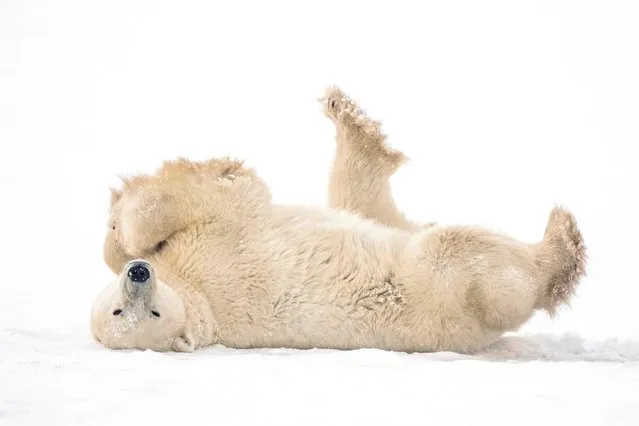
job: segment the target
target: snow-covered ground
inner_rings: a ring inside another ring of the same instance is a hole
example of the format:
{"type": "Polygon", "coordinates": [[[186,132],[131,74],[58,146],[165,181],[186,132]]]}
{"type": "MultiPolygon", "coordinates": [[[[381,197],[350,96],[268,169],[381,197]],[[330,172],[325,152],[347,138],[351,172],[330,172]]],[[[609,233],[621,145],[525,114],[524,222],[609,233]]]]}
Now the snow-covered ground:
{"type": "Polygon", "coordinates": [[[639,207],[638,197],[639,87],[639,5],[634,1],[560,1],[340,2],[247,2],[120,0],[105,2],[78,0],[0,1],[0,222],[0,425],[170,424],[194,422],[224,425],[241,424],[548,424],[639,425],[639,280],[636,273],[639,207]],[[448,223],[475,223],[497,228],[525,241],[540,239],[553,202],[564,204],[575,213],[589,248],[589,270],[570,309],[564,309],[554,321],[539,314],[520,332],[481,355],[387,353],[374,350],[351,351],[235,350],[216,347],[189,354],[108,351],[91,341],[87,323],[92,301],[111,275],[101,259],[110,185],[118,185],[118,175],[152,170],[164,159],[181,155],[196,159],[229,154],[247,159],[270,184],[278,202],[324,204],[334,131],[314,101],[331,82],[339,85],[382,121],[392,143],[413,160],[392,179],[397,201],[411,217],[448,223]]]}
{"type": "Polygon", "coordinates": [[[568,336],[556,340],[539,336],[528,338],[525,344],[515,345],[510,357],[504,352],[484,359],[448,353],[410,355],[372,350],[351,351],[237,350],[216,347],[189,354],[161,354],[150,352],[108,352],[87,340],[82,329],[71,330],[4,331],[0,348],[3,352],[0,423],[10,425],[138,425],[176,424],[263,425],[423,425],[427,424],[570,425],[636,425],[639,418],[637,390],[639,386],[639,342],[588,342],[568,336]],[[512,362],[522,356],[528,361],[512,362]],[[539,362],[546,358],[555,362],[539,362]]]}

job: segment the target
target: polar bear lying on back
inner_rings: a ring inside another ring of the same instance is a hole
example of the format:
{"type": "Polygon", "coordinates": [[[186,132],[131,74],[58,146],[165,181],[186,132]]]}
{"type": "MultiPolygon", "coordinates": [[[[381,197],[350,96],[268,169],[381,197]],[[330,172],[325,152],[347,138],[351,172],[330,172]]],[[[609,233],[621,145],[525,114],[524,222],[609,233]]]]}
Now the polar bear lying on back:
{"type": "Polygon", "coordinates": [[[142,175],[126,180],[122,191],[113,191],[110,229],[105,242],[105,261],[120,276],[97,297],[92,313],[92,333],[106,347],[185,351],[215,344],[238,348],[273,347],[304,348],[378,348],[406,352],[449,350],[468,353],[489,345],[506,332],[518,329],[539,309],[552,314],[571,297],[585,270],[585,248],[576,223],[570,212],[556,206],[551,212],[544,237],[537,244],[526,244],[483,228],[412,223],[396,209],[387,180],[404,161],[404,155],[387,147],[378,123],[369,119],[338,88],[330,88],[323,99],[324,112],[336,125],[337,150],[330,176],[329,210],[273,204],[267,185],[251,170],[225,158],[196,163],[185,160],[166,162],[155,175],[142,175]]]}

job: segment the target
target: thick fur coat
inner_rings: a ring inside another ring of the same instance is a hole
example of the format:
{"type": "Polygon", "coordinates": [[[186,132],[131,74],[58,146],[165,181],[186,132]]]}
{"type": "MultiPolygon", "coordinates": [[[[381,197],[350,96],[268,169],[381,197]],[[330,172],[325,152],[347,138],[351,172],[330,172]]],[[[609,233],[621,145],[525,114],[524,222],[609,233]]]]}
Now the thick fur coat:
{"type": "Polygon", "coordinates": [[[478,227],[412,223],[399,212],[390,193],[388,179],[404,160],[403,154],[388,148],[378,123],[371,120],[337,88],[330,88],[322,100],[325,113],[336,125],[337,150],[329,181],[329,209],[273,204],[268,186],[254,171],[226,158],[194,163],[184,159],[166,162],[156,174],[136,176],[126,180],[122,189],[112,191],[111,218],[105,244],[105,261],[120,276],[97,298],[92,315],[92,330],[96,339],[108,347],[187,351],[214,344],[238,348],[273,347],[304,348],[378,348],[406,352],[448,350],[468,353],[487,346],[508,331],[516,330],[539,309],[553,314],[560,305],[568,302],[585,270],[585,245],[572,214],[559,206],[551,210],[545,233],[536,244],[522,243],[500,233],[478,227]],[[142,303],[125,273],[134,259],[143,260],[153,272],[142,303]]]}

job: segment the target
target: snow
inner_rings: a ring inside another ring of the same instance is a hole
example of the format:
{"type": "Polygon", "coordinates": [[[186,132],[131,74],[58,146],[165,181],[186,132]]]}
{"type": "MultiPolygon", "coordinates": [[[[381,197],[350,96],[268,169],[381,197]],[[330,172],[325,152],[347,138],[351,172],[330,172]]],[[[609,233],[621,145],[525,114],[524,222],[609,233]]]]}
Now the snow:
{"type": "Polygon", "coordinates": [[[234,2],[119,0],[109,2],[4,0],[0,5],[0,188],[2,192],[0,262],[0,425],[167,424],[202,422],[217,424],[332,424],[550,424],[639,425],[639,282],[636,275],[639,205],[636,143],[639,139],[639,56],[637,52],[639,5],[635,2],[509,1],[395,2],[234,2]],[[333,151],[333,129],[315,101],[334,82],[360,103],[371,118],[380,119],[391,144],[412,159],[392,180],[398,204],[413,218],[444,223],[474,223],[494,227],[528,242],[540,239],[553,203],[565,204],[576,216],[589,248],[588,273],[571,305],[552,320],[540,313],[521,330],[481,355],[407,354],[368,350],[349,351],[239,350],[215,347],[189,354],[107,351],[91,340],[87,323],[92,301],[112,275],[101,260],[110,185],[118,185],[118,175],[153,170],[163,159],[181,156],[198,159],[229,154],[243,158],[265,178],[278,202],[324,204],[328,171],[333,151]]]}
{"type": "Polygon", "coordinates": [[[238,350],[216,347],[189,354],[162,354],[149,351],[106,351],[85,337],[82,330],[66,331],[45,331],[9,330],[2,335],[3,362],[0,371],[4,379],[0,389],[1,411],[8,424],[38,424],[44,418],[48,425],[90,424],[188,424],[210,419],[210,424],[269,424],[286,425],[309,424],[424,424],[432,419],[445,420],[447,424],[466,424],[479,421],[500,424],[636,424],[639,414],[636,391],[639,384],[639,341],[617,341],[587,342],[575,336],[528,336],[514,346],[511,355],[463,356],[454,353],[408,354],[365,349],[347,352],[324,350],[238,350]]]}

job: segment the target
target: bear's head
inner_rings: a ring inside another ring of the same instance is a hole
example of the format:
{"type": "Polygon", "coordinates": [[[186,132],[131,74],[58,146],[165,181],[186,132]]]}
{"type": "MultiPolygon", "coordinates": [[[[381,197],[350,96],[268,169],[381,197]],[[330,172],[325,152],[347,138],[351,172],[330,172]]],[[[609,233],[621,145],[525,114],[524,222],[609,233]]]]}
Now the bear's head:
{"type": "Polygon", "coordinates": [[[185,308],[182,298],[168,286],[157,280],[154,270],[148,262],[136,259],[128,262],[118,277],[100,293],[93,306],[91,317],[91,330],[95,339],[106,347],[117,349],[149,349],[157,351],[170,351],[191,352],[194,348],[193,339],[186,327],[186,317],[185,308]]]}
{"type": "Polygon", "coordinates": [[[181,293],[190,300],[186,303],[176,291],[177,285],[183,293],[187,287],[197,292],[197,287],[208,281],[209,265],[212,257],[235,249],[246,235],[256,234],[257,228],[264,226],[268,215],[264,214],[270,205],[271,195],[267,186],[252,170],[242,167],[242,163],[228,159],[216,159],[200,162],[179,159],[165,162],[155,174],[141,175],[123,179],[123,188],[112,191],[109,225],[104,245],[104,261],[119,278],[102,293],[95,302],[92,322],[95,338],[108,347],[187,350],[193,347],[193,335],[188,329],[191,315],[197,316],[196,346],[203,345],[213,338],[210,331],[215,327],[214,315],[207,303],[194,307],[190,301],[193,294],[181,293]],[[151,277],[148,285],[133,284],[128,274],[134,259],[145,259],[151,277]],[[185,302],[188,310],[188,317],[185,322],[185,302]],[[166,321],[160,307],[167,312],[166,321]],[[153,316],[153,309],[162,316],[153,316]]]}

